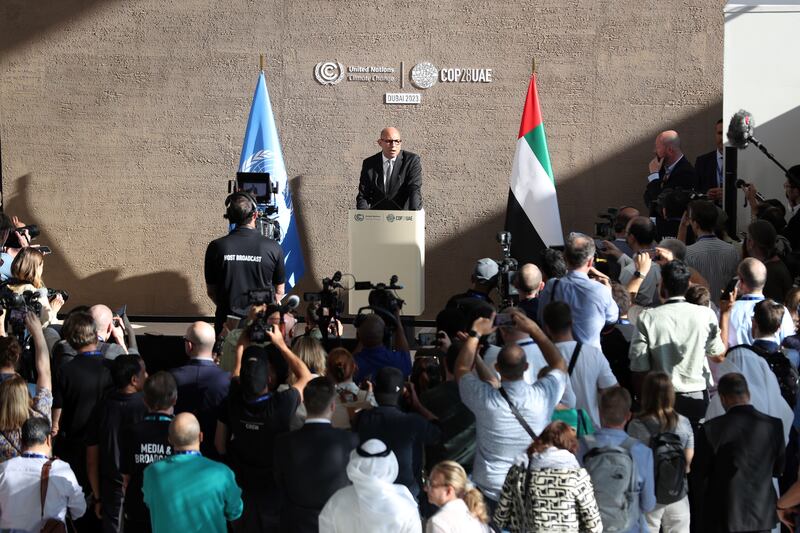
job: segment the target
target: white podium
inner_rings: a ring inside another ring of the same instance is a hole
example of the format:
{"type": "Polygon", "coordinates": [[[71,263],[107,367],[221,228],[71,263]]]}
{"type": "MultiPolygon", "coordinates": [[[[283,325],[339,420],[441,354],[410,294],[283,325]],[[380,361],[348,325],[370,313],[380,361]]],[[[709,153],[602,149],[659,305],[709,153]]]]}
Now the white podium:
{"type": "MultiPolygon", "coordinates": [[[[349,272],[355,276],[356,281],[367,281],[388,284],[392,275],[397,275],[404,288],[397,291],[398,296],[406,301],[401,313],[408,316],[418,316],[424,312],[425,218],[424,210],[414,211],[392,210],[350,210],[348,214],[349,254],[349,272]]],[[[350,314],[356,314],[360,308],[368,305],[368,290],[358,291],[348,291],[348,310],[350,314]]]]}

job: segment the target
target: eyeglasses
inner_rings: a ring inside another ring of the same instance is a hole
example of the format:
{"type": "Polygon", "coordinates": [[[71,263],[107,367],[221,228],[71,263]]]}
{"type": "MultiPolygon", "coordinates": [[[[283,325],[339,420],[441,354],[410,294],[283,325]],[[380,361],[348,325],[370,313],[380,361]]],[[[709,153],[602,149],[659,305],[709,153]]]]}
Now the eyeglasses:
{"type": "Polygon", "coordinates": [[[386,144],[400,144],[402,141],[399,139],[381,139],[381,143],[382,142],[386,144]]]}
{"type": "Polygon", "coordinates": [[[428,490],[436,488],[445,487],[448,485],[446,484],[433,484],[429,478],[425,484],[425,488],[428,490]]]}

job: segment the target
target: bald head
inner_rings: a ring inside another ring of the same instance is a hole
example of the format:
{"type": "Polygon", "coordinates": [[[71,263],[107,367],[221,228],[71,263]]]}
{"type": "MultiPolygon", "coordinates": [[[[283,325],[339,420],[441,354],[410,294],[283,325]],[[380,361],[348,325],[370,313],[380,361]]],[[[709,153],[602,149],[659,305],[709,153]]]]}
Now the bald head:
{"type": "Polygon", "coordinates": [[[206,322],[198,321],[190,325],[186,332],[185,338],[188,342],[187,349],[187,355],[193,358],[211,358],[216,338],[214,327],[210,324],[206,322]]]}
{"type": "Polygon", "coordinates": [[[739,265],[737,272],[744,289],[749,293],[758,292],[762,291],[766,283],[767,273],[765,265],[757,259],[753,258],[745,258],[739,265]]]}
{"type": "Polygon", "coordinates": [[[103,337],[103,340],[107,340],[110,337],[113,326],[113,314],[110,308],[105,305],[99,304],[90,307],[89,311],[95,323],[98,335],[103,337]]]}
{"type": "Polygon", "coordinates": [[[202,436],[199,423],[196,417],[190,413],[180,413],[174,418],[169,427],[168,438],[175,450],[198,450],[202,439],[202,436]]]}
{"type": "Polygon", "coordinates": [[[517,381],[523,379],[524,373],[528,366],[524,350],[518,344],[508,345],[503,347],[498,354],[496,368],[502,379],[509,381],[517,381]]]}
{"type": "Polygon", "coordinates": [[[542,280],[542,274],[540,270],[535,264],[527,263],[520,268],[517,274],[517,287],[521,294],[520,295],[521,299],[528,299],[536,296],[541,288],[542,280]]]}
{"type": "Polygon", "coordinates": [[[678,133],[673,130],[669,130],[662,132],[656,137],[655,144],[655,154],[660,159],[664,159],[664,162],[668,165],[674,164],[682,155],[680,139],[678,133]]]}
{"type": "Polygon", "coordinates": [[[366,315],[358,330],[358,338],[365,347],[375,347],[380,345],[383,341],[385,329],[385,323],[377,314],[366,315]]]}
{"type": "Polygon", "coordinates": [[[399,130],[393,127],[386,127],[381,132],[378,142],[379,146],[381,146],[383,154],[387,159],[394,159],[400,153],[401,147],[401,138],[399,130]]]}

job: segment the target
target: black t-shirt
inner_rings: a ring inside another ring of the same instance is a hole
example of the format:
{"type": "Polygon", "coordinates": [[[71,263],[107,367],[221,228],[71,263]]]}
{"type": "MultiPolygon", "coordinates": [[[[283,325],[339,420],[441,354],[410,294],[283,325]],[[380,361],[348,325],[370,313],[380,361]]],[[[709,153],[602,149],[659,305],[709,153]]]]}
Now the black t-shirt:
{"type": "Polygon", "coordinates": [[[285,272],[283,251],[278,243],[261,235],[257,230],[240,226],[228,235],[212,241],[207,247],[204,266],[206,284],[215,286],[218,304],[216,314],[218,318],[230,313],[246,316],[248,302],[246,292],[250,289],[254,289],[281,284],[285,282],[285,272]]]}
{"type": "Polygon", "coordinates": [[[770,298],[778,302],[783,302],[788,292],[793,287],[793,278],[787,266],[780,260],[770,260],[765,263],[767,274],[766,282],[762,292],[766,298],[770,298]]]}
{"type": "Polygon", "coordinates": [[[442,432],[441,442],[426,447],[425,460],[428,472],[438,463],[445,460],[452,460],[459,463],[469,474],[472,470],[476,447],[476,427],[474,414],[462,403],[456,381],[448,381],[423,393],[419,398],[421,403],[437,417],[439,426],[442,432]]]}
{"type": "Polygon", "coordinates": [[[147,412],[142,393],[125,394],[118,391],[113,391],[104,400],[98,403],[91,417],[87,435],[87,446],[97,445],[99,449],[101,478],[117,480],[121,482],[120,468],[121,430],[126,427],[142,420],[147,412]]]}
{"type": "Polygon", "coordinates": [[[300,393],[294,388],[268,394],[254,401],[244,402],[238,385],[232,384],[230,394],[220,407],[219,420],[228,427],[230,437],[227,448],[227,454],[231,467],[236,475],[238,484],[244,489],[270,487],[274,485],[274,480],[272,463],[275,436],[289,431],[290,420],[300,403],[300,393]]]}
{"type": "Polygon", "coordinates": [[[453,296],[448,300],[446,308],[457,308],[462,310],[467,316],[470,326],[474,320],[480,317],[489,317],[495,311],[495,307],[492,301],[486,294],[470,289],[467,292],[453,296]]]}
{"type": "Polygon", "coordinates": [[[99,351],[92,355],[80,354],[62,368],[54,388],[54,409],[62,408],[62,412],[59,424],[60,428],[59,433],[60,437],[70,444],[70,448],[85,445],[90,418],[96,406],[106,394],[113,390],[113,381],[108,365],[109,361],[104,359],[99,351]]]}
{"type": "Polygon", "coordinates": [[[160,414],[147,414],[142,421],[123,428],[121,432],[120,453],[120,473],[130,476],[124,499],[124,511],[126,519],[146,523],[150,522],[149,512],[143,501],[142,487],[143,483],[143,472],[147,466],[172,454],[172,448],[168,441],[168,432],[173,416],[160,414]]]}

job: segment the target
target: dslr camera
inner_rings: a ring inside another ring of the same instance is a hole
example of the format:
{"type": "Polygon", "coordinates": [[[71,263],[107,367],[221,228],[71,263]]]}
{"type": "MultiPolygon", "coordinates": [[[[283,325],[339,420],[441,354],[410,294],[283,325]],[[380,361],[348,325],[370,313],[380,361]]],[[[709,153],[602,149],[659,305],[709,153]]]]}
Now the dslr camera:
{"type": "MultiPolygon", "coordinates": [[[[249,338],[252,343],[264,343],[267,339],[267,333],[268,326],[266,321],[268,314],[268,310],[257,312],[255,319],[250,325],[248,329],[249,338]]],[[[275,299],[274,287],[269,287],[247,290],[248,302],[249,306],[258,305],[269,305],[275,303],[275,299]]]]}

